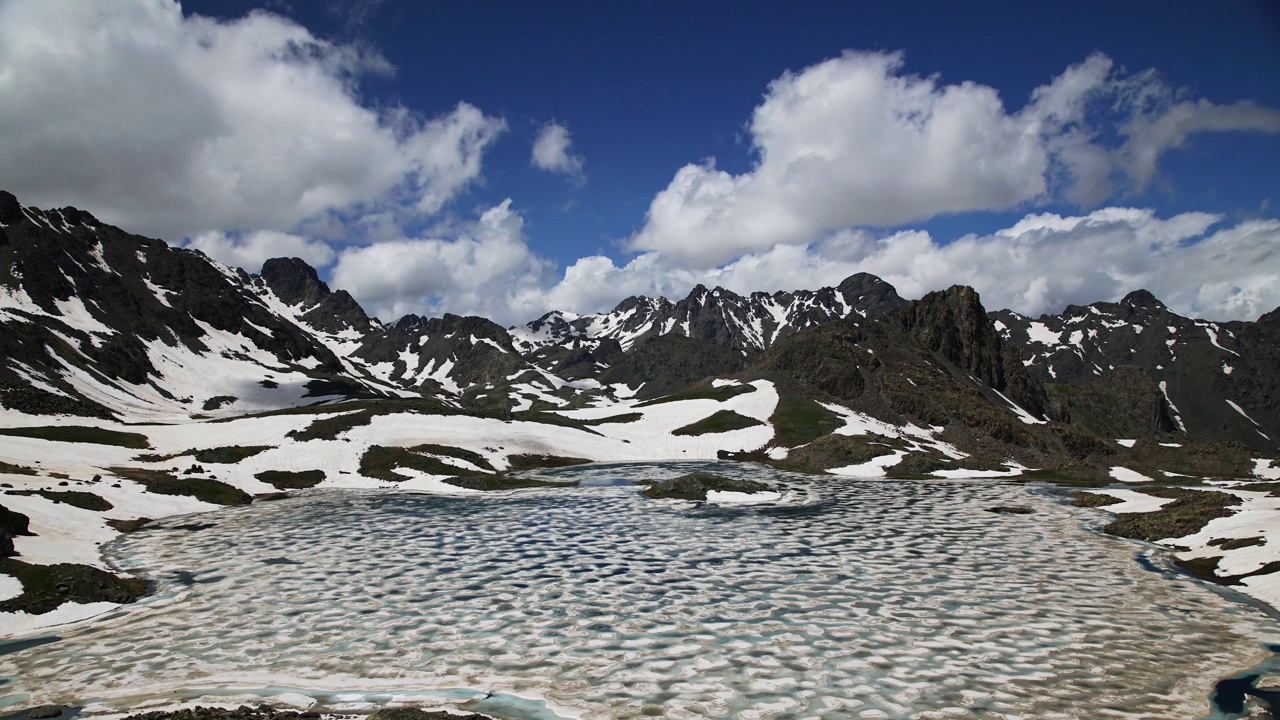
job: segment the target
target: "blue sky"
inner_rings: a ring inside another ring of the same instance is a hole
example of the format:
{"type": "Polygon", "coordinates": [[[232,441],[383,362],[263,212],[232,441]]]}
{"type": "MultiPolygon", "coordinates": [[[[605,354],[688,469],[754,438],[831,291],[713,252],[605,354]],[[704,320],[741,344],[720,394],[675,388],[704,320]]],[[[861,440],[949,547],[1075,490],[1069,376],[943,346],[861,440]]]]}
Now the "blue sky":
{"type": "MultiPolygon", "coordinates": [[[[374,45],[397,69],[393,77],[372,79],[361,87],[371,99],[401,103],[430,115],[445,112],[461,99],[508,120],[510,130],[488,157],[484,184],[460,200],[458,211],[490,206],[510,197],[525,218],[533,246],[564,264],[600,250],[621,259],[616,243],[641,227],[649,202],[680,166],[711,155],[724,170],[745,172],[753,159],[743,128],[770,81],[786,70],[799,70],[850,49],[904,51],[906,72],[940,76],[944,82],[972,81],[996,87],[1007,105],[1021,107],[1034,88],[1096,51],[1135,71],[1155,67],[1169,83],[1219,103],[1246,98],[1280,108],[1280,6],[1273,2],[1131,2],[1033,3],[1011,2],[662,2],[612,3],[347,1],[265,3],[322,36],[355,40],[374,45]],[[569,127],[575,151],[585,159],[587,182],[580,187],[551,178],[528,164],[528,148],[541,124],[553,118],[569,127]]],[[[1280,134],[1201,137],[1187,149],[1163,159],[1161,182],[1122,200],[1168,213],[1190,210],[1253,214],[1269,199],[1268,217],[1280,210],[1280,134]]],[[[976,213],[914,224],[946,237],[1007,227],[1022,211],[976,213]]],[[[186,1],[189,12],[233,18],[263,6],[263,2],[186,1]]],[[[1042,209],[1071,211],[1068,204],[1045,203],[1042,209]]]]}
{"type": "Polygon", "coordinates": [[[0,184],[31,204],[82,206],[123,225],[252,269],[271,253],[303,255],[386,320],[404,312],[473,312],[516,323],[551,309],[604,310],[631,293],[680,295],[697,282],[771,291],[828,284],[857,269],[882,274],[909,296],[953,282],[974,284],[989,304],[1033,313],[1114,297],[1145,284],[1181,312],[1219,318],[1253,317],[1280,304],[1280,170],[1280,7],[1273,2],[971,3],[902,2],[486,3],[347,0],[262,2],[133,0],[102,9],[60,0],[2,0],[0,68],[23,71],[32,83],[1,80],[0,184]],[[534,167],[530,145],[554,121],[571,140],[559,171],[534,167]],[[1055,118],[1033,92],[1061,86],[1079,117],[1055,118]],[[938,121],[926,147],[902,132],[911,113],[938,121]],[[1054,84],[1075,66],[1088,82],[1054,84]],[[1077,183],[1081,165],[1104,169],[1077,183]]]}

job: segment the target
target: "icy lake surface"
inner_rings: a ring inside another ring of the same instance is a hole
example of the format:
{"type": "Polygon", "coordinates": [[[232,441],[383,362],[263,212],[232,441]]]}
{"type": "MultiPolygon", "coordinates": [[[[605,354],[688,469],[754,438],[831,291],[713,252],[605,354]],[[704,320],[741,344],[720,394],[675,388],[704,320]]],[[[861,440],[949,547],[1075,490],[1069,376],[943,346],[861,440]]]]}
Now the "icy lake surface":
{"type": "Polygon", "coordinates": [[[158,529],[126,536],[110,550],[116,562],[160,582],[158,597],[43,644],[0,656],[0,673],[12,679],[0,692],[28,704],[47,701],[135,705],[148,700],[206,695],[302,693],[338,704],[401,697],[432,698],[503,717],[665,718],[1186,718],[1209,715],[1213,682],[1259,663],[1280,634],[1277,622],[1200,584],[1162,571],[1139,546],[1090,534],[1080,523],[1099,516],[1001,481],[887,481],[804,478],[751,467],[720,467],[740,476],[784,482],[788,490],[781,505],[738,507],[650,501],[615,480],[670,477],[693,465],[599,466],[556,472],[554,478],[588,480],[590,485],[476,498],[356,491],[322,491],[203,516],[169,519],[158,529]],[[987,509],[1003,505],[1033,506],[1035,515],[997,514],[987,509]]]}

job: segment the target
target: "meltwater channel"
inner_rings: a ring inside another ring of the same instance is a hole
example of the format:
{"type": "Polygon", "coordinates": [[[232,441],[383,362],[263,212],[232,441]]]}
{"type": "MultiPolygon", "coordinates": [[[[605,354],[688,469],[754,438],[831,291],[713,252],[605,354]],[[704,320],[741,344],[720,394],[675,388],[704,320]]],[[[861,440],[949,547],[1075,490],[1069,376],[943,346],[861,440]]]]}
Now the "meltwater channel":
{"type": "Polygon", "coordinates": [[[0,656],[1,695],[36,702],[84,703],[89,711],[208,696],[305,694],[337,708],[411,697],[515,720],[556,718],[1152,718],[1239,717],[1209,703],[1215,682],[1253,667],[1279,667],[1266,648],[1280,641],[1280,625],[1257,608],[1167,569],[1159,553],[1081,528],[1101,516],[1013,483],[988,480],[851,480],[791,476],[754,466],[664,464],[591,466],[547,474],[584,485],[476,498],[371,491],[315,491],[279,501],[165,521],[160,528],[125,536],[108,549],[114,561],[159,583],[155,597],[45,643],[0,656]],[[624,480],[668,477],[697,468],[783,483],[788,492],[778,505],[735,507],[647,500],[624,480]],[[1033,515],[991,513],[1001,505],[1030,505],[1033,515]]]}

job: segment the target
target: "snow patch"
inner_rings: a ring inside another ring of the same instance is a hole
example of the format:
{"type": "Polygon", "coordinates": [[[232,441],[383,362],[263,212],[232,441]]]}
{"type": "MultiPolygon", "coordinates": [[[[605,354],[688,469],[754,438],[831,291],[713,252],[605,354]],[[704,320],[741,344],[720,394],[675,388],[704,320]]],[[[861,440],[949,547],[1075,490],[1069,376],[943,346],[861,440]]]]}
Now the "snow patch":
{"type": "Polygon", "coordinates": [[[1122,466],[1114,466],[1110,468],[1110,476],[1114,479],[1121,482],[1144,483],[1153,481],[1153,479],[1138,472],[1122,466]]]}
{"type": "Polygon", "coordinates": [[[1170,398],[1167,387],[1167,381],[1161,380],[1159,383],[1159,387],[1166,401],[1173,413],[1175,422],[1183,433],[1187,433],[1186,427],[1182,419],[1177,407],[1170,398]]]}
{"type": "Polygon", "coordinates": [[[1049,329],[1044,323],[1034,321],[1029,323],[1027,330],[1028,337],[1031,342],[1047,345],[1057,345],[1061,343],[1061,339],[1062,331],[1056,332],[1049,329]]]}

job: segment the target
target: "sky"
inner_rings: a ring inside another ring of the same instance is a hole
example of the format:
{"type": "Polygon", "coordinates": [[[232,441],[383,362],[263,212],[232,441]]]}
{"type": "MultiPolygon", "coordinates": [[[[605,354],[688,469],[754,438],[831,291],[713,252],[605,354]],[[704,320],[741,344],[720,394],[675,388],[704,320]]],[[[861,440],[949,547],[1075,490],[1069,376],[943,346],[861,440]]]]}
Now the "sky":
{"type": "Polygon", "coordinates": [[[299,256],[385,321],[407,314],[480,314],[509,325],[552,311],[605,312],[629,295],[682,297],[697,283],[745,292],[818,288],[860,271],[879,274],[908,298],[957,283],[977,287],[986,305],[1036,315],[1148,288],[1178,313],[1217,320],[1254,319],[1280,304],[1280,5],[1271,0],[1037,3],[837,2],[427,2],[412,0],[113,0],[0,0],[0,186],[35,207],[79,206],[112,223],[256,272],[269,256],[299,256]]]}

